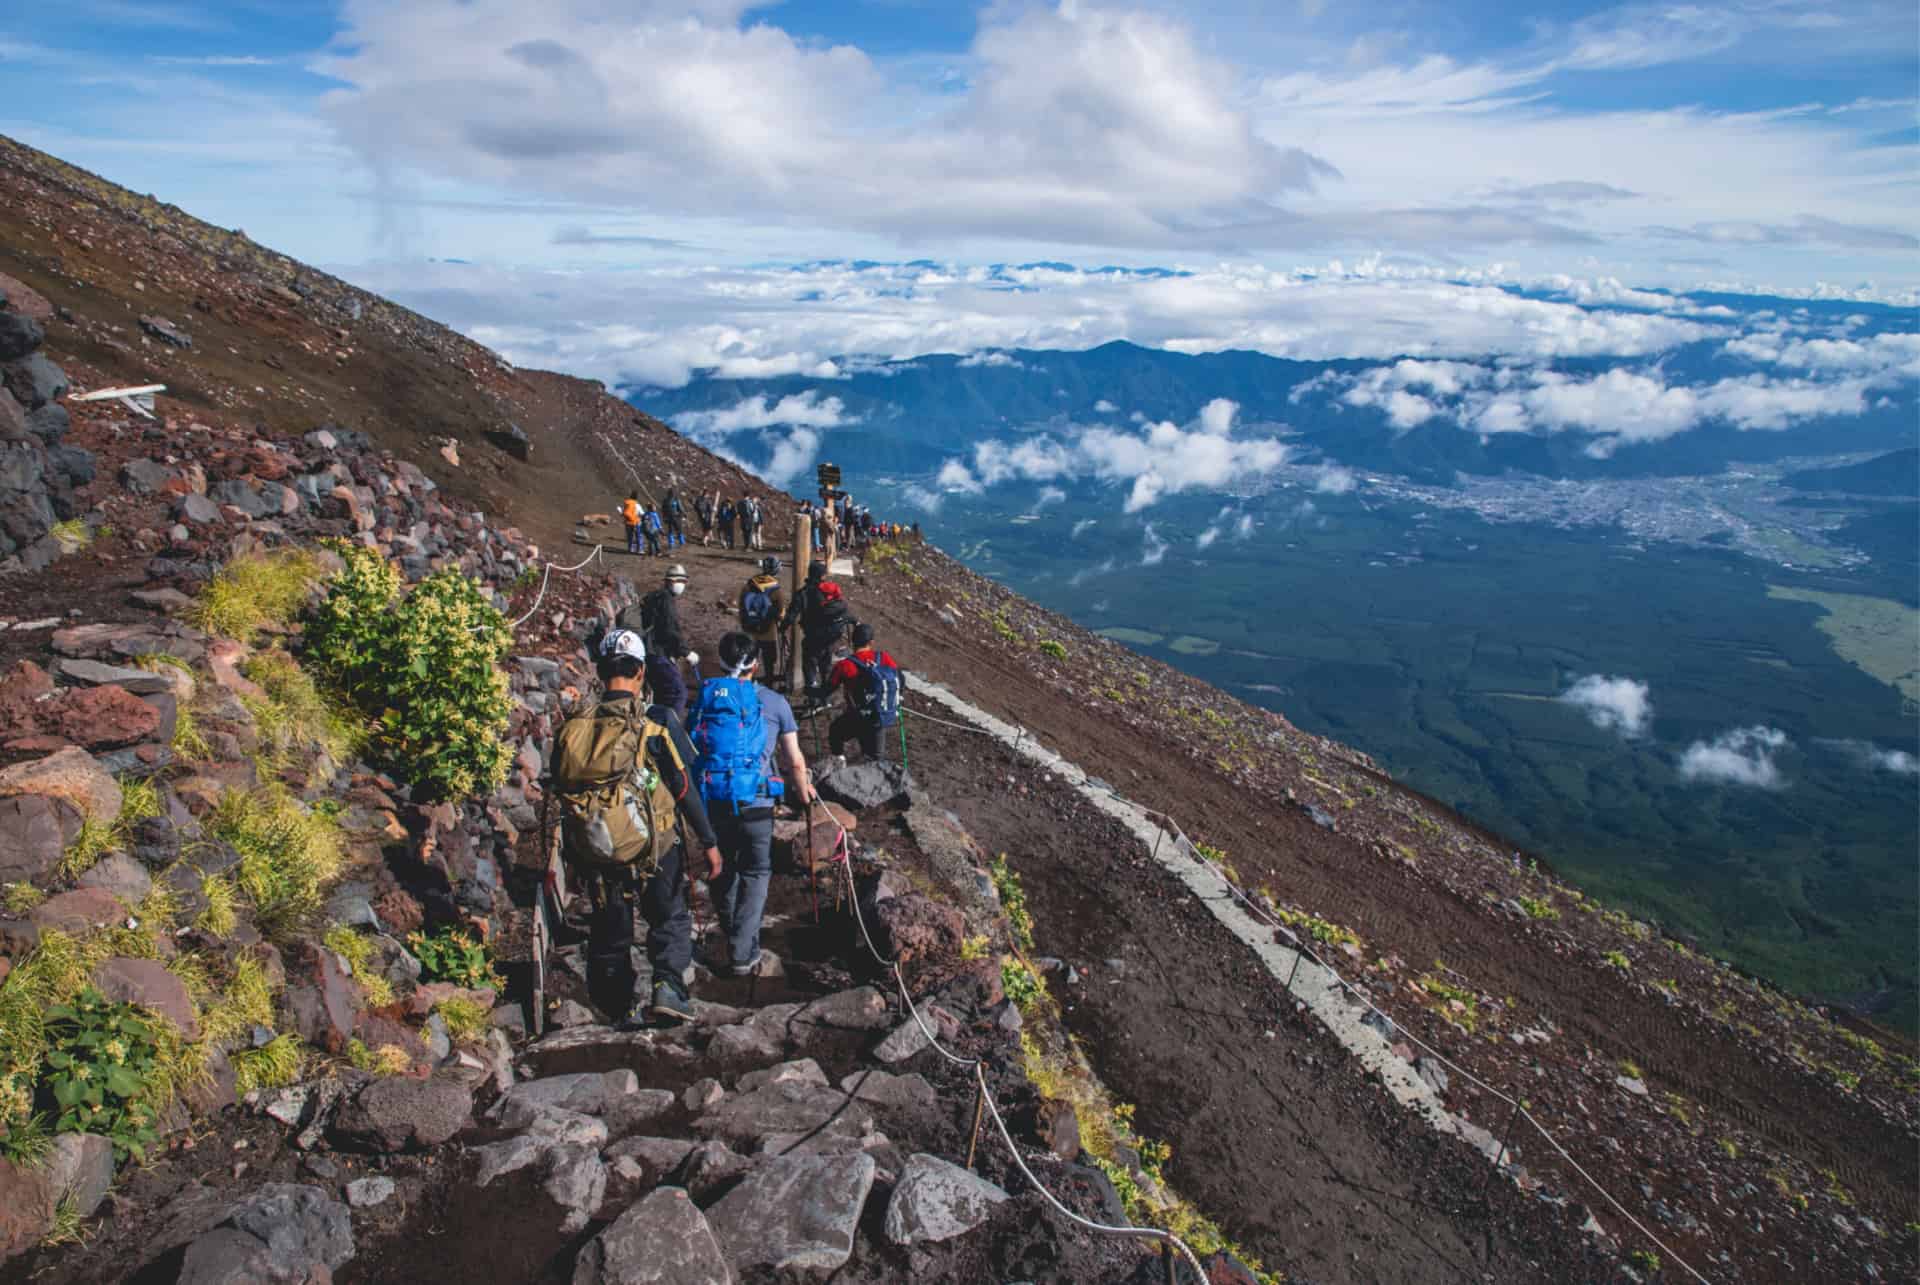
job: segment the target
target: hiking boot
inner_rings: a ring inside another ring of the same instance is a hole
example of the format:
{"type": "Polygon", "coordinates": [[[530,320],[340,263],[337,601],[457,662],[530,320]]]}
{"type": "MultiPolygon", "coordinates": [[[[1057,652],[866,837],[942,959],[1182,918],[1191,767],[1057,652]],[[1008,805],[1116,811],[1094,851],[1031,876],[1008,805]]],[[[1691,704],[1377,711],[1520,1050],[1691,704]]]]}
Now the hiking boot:
{"type": "Polygon", "coordinates": [[[694,1015],[690,1000],[684,990],[677,988],[669,981],[655,982],[652,991],[652,998],[647,1010],[648,1015],[668,1024],[690,1021],[694,1015]]]}
{"type": "Polygon", "coordinates": [[[757,974],[765,958],[764,951],[756,951],[754,957],[750,961],[728,964],[728,971],[733,977],[740,978],[753,976],[757,974]]]}

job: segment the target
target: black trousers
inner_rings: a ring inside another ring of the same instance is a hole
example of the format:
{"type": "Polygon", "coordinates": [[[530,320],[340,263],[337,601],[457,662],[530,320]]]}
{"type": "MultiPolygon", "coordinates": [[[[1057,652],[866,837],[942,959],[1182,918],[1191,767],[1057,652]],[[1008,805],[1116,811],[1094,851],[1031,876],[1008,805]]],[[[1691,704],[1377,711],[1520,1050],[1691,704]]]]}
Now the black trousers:
{"type": "Polygon", "coordinates": [[[590,920],[587,953],[589,995],[598,1008],[617,1020],[627,1017],[633,1006],[636,977],[631,962],[636,904],[646,923],[645,947],[653,982],[667,981],[684,991],[684,973],[692,961],[692,918],[687,895],[684,846],[677,844],[664,856],[658,870],[642,881],[625,872],[597,875],[590,888],[594,909],[590,920]]]}
{"type": "Polygon", "coordinates": [[[833,664],[832,654],[839,637],[839,632],[818,635],[808,634],[803,636],[802,653],[804,681],[809,693],[817,696],[825,691],[825,686],[833,664]]]}
{"type": "Polygon", "coordinates": [[[849,709],[844,711],[832,720],[828,729],[828,743],[832,753],[839,755],[847,742],[857,740],[866,759],[872,761],[880,760],[883,728],[857,711],[849,709]]]}

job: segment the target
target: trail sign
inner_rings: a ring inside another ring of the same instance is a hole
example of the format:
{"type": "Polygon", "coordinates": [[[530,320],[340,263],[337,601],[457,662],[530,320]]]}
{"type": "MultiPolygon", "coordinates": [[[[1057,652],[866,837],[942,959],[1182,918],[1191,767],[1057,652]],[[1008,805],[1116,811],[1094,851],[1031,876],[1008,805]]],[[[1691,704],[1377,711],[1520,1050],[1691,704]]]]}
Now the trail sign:
{"type": "Polygon", "coordinates": [[[841,469],[833,463],[820,463],[817,468],[817,476],[820,487],[824,489],[837,489],[841,481],[841,469]]]}

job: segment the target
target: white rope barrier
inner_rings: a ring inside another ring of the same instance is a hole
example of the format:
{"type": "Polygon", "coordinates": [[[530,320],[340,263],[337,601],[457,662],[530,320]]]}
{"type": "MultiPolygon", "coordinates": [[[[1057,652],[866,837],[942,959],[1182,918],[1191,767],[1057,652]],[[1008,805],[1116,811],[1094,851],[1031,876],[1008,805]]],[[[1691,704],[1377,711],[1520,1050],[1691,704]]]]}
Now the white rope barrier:
{"type": "MultiPolygon", "coordinates": [[[[517,629],[537,612],[544,597],[551,574],[556,570],[566,573],[578,571],[602,556],[604,546],[596,544],[592,552],[578,563],[568,566],[558,566],[550,561],[545,564],[538,592],[532,605],[523,615],[508,623],[509,629],[517,629]]],[[[480,632],[487,626],[475,626],[469,632],[480,632]]]]}
{"type": "MultiPolygon", "coordinates": [[[[1283,934],[1295,952],[1313,961],[1331,977],[1336,985],[1450,1070],[1512,1108],[1618,1214],[1701,1285],[1711,1285],[1710,1280],[1680,1257],[1567,1152],[1558,1140],[1518,1100],[1465,1069],[1399,1023],[1372,1001],[1363,990],[1344,979],[1336,968],[1307,947],[1299,935],[1244,892],[1200,849],[1172,815],[1125,798],[1109,785],[1105,792],[1149,817],[1165,822],[1191,858],[1211,872],[1257,920],[1283,934]]],[[[902,711],[922,720],[963,731],[1000,739],[992,730],[959,724],[903,707],[902,711]]],[[[1504,1137],[1495,1140],[1500,1152],[1491,1162],[1501,1168],[1508,1149],[1504,1137]]]]}
{"type": "Polygon", "coordinates": [[[849,855],[847,831],[827,813],[838,834],[831,861],[840,866],[845,877],[849,899],[862,936],[875,960],[891,970],[904,1005],[930,1046],[951,1064],[971,1069],[983,1103],[1017,1168],[1053,1209],[1072,1222],[1097,1233],[1163,1242],[1170,1252],[1177,1249],[1202,1285],[1209,1279],[1195,1252],[1171,1230],[1101,1223],[1079,1215],[1057,1199],[1028,1166],[1005,1123],[986,1081],[984,1060],[963,1056],[946,1048],[918,1011],[897,960],[890,960],[879,951],[868,930],[860,904],[849,855]]]}

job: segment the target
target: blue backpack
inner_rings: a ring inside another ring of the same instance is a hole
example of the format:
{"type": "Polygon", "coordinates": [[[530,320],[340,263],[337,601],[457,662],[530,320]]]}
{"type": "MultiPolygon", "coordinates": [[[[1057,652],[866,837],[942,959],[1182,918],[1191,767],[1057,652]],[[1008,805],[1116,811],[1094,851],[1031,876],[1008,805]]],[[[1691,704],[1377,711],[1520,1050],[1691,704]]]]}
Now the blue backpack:
{"type": "Polygon", "coordinates": [[[688,730],[698,755],[694,770],[703,800],[709,803],[727,803],[736,810],[763,798],[777,798],[783,794],[783,782],[769,777],[766,770],[769,734],[757,688],[749,679],[731,677],[710,679],[703,686],[688,730]]]}
{"type": "Polygon", "coordinates": [[[881,727],[889,727],[898,723],[901,692],[901,681],[898,669],[894,665],[863,660],[857,654],[849,659],[861,673],[861,683],[857,705],[858,712],[869,722],[881,727]]]}

